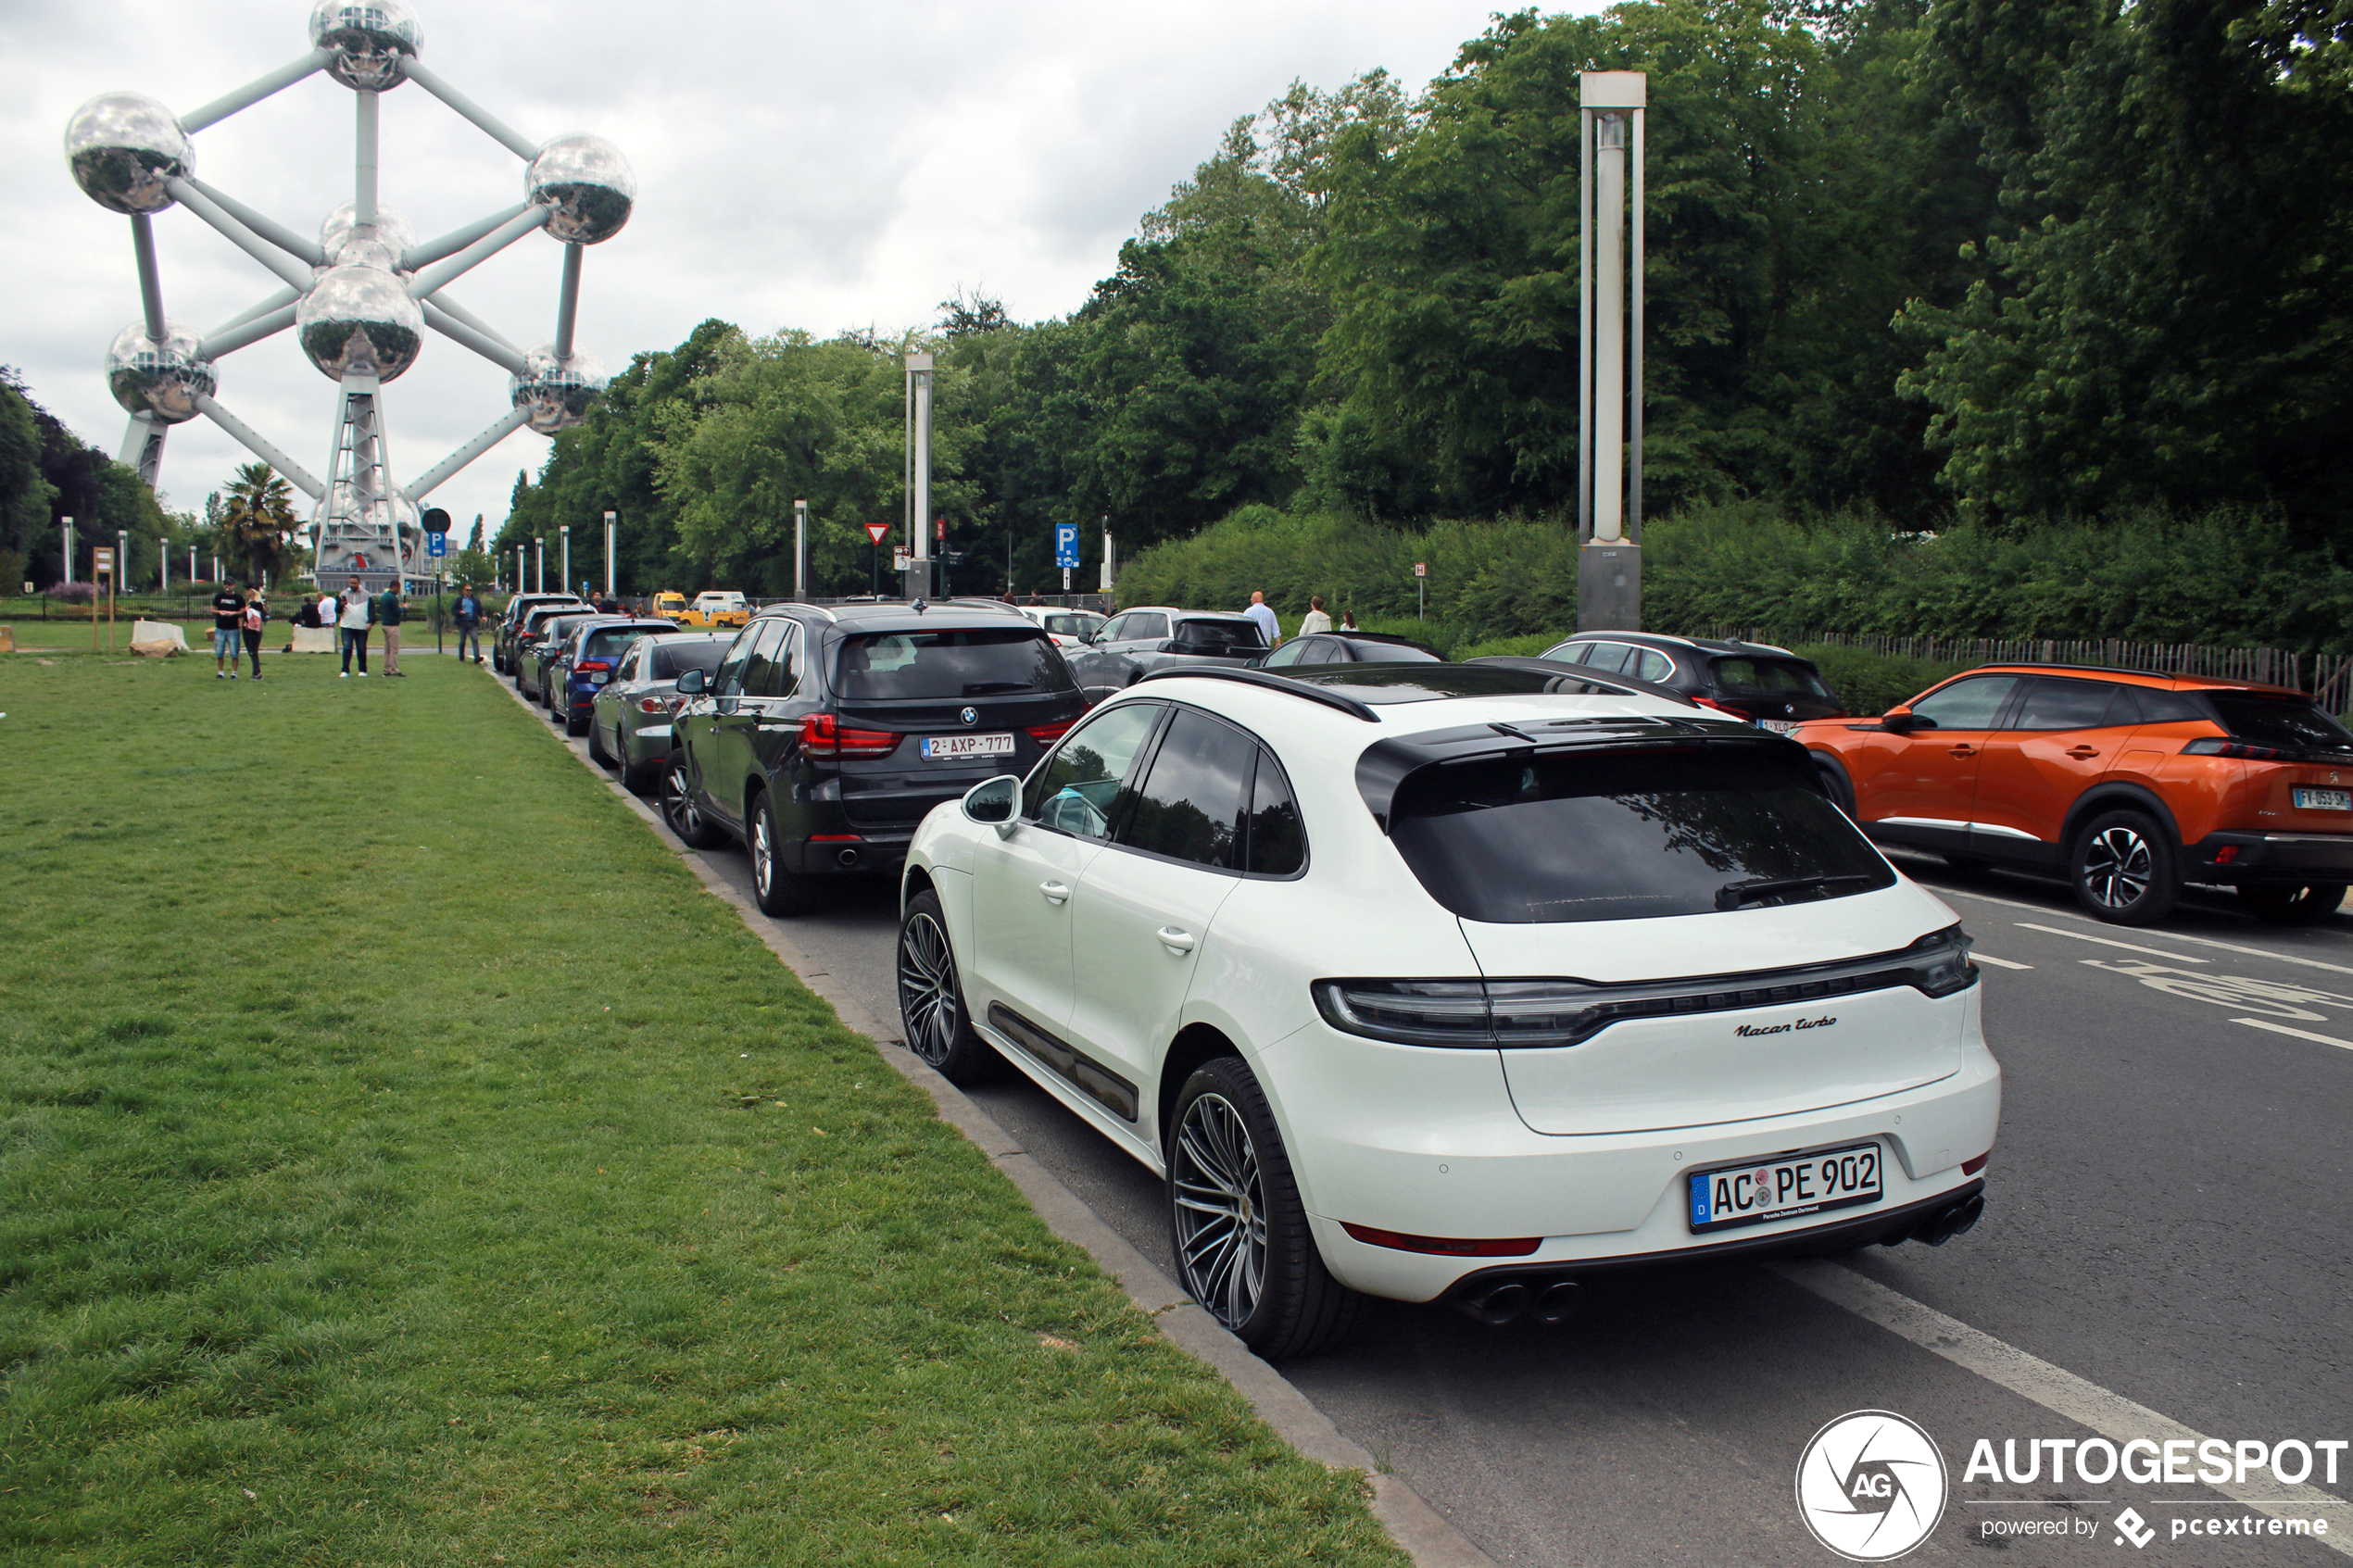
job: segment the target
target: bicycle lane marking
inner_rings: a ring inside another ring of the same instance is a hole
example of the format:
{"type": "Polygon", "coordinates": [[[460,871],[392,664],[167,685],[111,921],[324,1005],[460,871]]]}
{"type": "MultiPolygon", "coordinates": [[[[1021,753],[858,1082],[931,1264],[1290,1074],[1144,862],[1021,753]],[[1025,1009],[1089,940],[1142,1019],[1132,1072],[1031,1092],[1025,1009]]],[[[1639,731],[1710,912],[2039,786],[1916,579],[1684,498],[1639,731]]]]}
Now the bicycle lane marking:
{"type": "MultiPolygon", "coordinates": [[[[2203,1443],[2208,1436],[1972,1327],[1840,1264],[1817,1260],[1772,1263],[1767,1267],[1796,1286],[2076,1424],[2120,1443],[2139,1437],[2203,1443]]],[[[2353,1504],[2317,1486],[2271,1481],[2259,1485],[2224,1481],[2210,1488],[2251,1509],[2277,1516],[2303,1515],[2315,1507],[2347,1508],[2353,1504]]],[[[2311,1538],[2343,1555],[2353,1557],[2353,1535],[2335,1532],[2311,1538]]]]}

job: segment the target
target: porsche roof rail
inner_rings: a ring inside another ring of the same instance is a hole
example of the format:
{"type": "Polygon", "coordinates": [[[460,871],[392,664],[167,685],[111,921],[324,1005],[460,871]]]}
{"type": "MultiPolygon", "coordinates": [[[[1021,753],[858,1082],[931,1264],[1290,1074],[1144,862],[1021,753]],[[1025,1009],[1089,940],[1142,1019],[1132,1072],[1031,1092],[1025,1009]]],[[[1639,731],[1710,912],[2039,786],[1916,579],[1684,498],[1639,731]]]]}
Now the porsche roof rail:
{"type": "Polygon", "coordinates": [[[1379,723],[1379,715],[1367,704],[1316,685],[1262,670],[1239,667],[1202,666],[1164,668],[1145,672],[1137,683],[1157,679],[1199,678],[1230,681],[1315,701],[1365,721],[1379,723]]]}

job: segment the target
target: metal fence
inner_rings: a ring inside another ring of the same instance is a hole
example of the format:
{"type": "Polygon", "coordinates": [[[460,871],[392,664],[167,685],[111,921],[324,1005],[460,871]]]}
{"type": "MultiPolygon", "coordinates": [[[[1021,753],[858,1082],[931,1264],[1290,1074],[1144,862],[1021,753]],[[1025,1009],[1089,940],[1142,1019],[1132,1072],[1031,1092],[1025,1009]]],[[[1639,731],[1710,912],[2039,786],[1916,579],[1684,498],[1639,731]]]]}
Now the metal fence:
{"type": "Polygon", "coordinates": [[[2230,647],[2194,644],[2148,644],[2112,639],[2015,639],[1880,635],[1807,631],[1779,633],[1718,625],[1695,634],[1780,645],[1827,644],[1937,662],[1984,663],[2019,662],[2105,667],[2270,684],[2307,692],[2325,709],[2335,714],[2353,710],[2353,656],[2264,647],[2230,647]]]}

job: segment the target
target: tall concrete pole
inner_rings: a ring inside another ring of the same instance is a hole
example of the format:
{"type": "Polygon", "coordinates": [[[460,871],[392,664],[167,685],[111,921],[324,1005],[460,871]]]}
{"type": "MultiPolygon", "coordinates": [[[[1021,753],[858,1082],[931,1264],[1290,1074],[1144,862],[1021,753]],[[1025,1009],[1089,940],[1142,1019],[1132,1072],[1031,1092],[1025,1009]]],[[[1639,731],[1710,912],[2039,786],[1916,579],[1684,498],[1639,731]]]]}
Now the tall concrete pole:
{"type": "Polygon", "coordinates": [[[609,509],[603,515],[605,537],[606,593],[609,600],[614,596],[616,590],[616,561],[617,513],[609,509]]]}
{"type": "Polygon", "coordinates": [[[906,356],[911,458],[909,531],[912,560],[904,590],[909,600],[933,597],[931,554],[931,449],[933,354],[919,351],[906,356]]]}
{"type": "Polygon", "coordinates": [[[1641,627],[1640,478],[1629,479],[1629,458],[1639,474],[1642,382],[1640,278],[1643,261],[1640,211],[1634,214],[1631,257],[1627,243],[1629,186],[1636,202],[1642,200],[1642,123],[1646,108],[1646,77],[1641,72],[1580,72],[1580,314],[1579,569],[1579,623],[1580,630],[1637,630],[1641,627]],[[1629,274],[1633,284],[1633,342],[1629,343],[1629,274]]]}
{"type": "Polygon", "coordinates": [[[1592,531],[1595,543],[1613,544],[1623,539],[1625,387],[1625,274],[1626,119],[1621,113],[1597,116],[1595,253],[1593,258],[1593,462],[1592,531]]]}
{"type": "Polygon", "coordinates": [[[794,595],[796,600],[807,601],[808,594],[807,577],[809,509],[807,499],[795,499],[795,518],[794,595]]]}

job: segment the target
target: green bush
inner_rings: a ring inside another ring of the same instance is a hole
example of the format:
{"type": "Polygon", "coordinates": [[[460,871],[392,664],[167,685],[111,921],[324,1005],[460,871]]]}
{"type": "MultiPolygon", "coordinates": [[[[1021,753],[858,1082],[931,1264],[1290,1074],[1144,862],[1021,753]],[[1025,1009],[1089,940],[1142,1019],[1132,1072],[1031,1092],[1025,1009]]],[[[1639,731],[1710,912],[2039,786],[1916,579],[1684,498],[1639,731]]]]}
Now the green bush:
{"type": "Polygon", "coordinates": [[[1931,661],[1836,645],[1813,644],[1794,647],[1792,651],[1813,662],[1851,715],[1875,716],[1915,696],[1938,683],[1974,666],[1977,661],[1931,661]]]}

